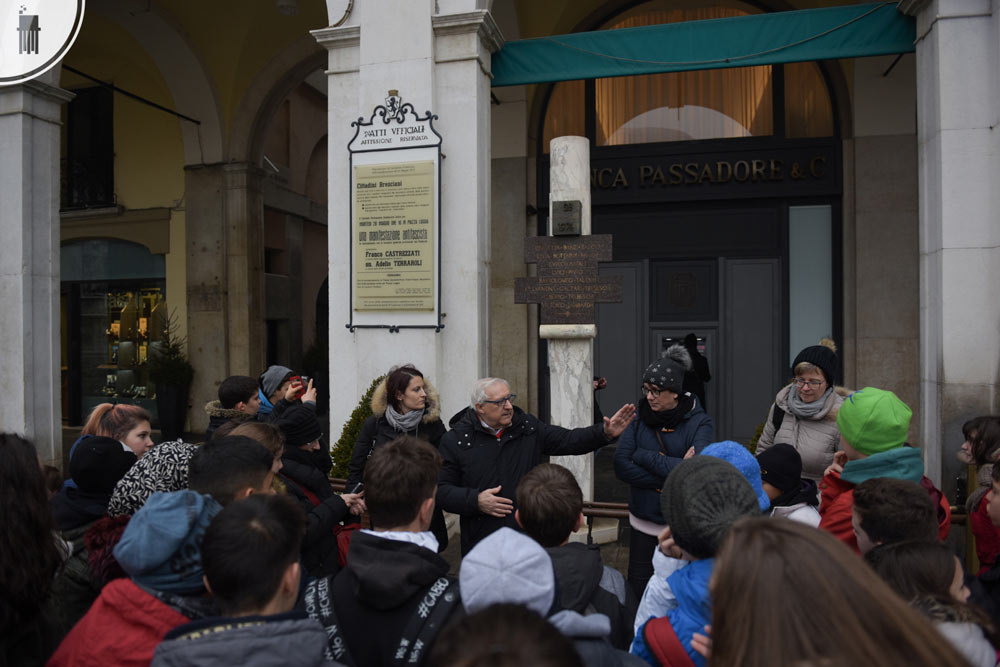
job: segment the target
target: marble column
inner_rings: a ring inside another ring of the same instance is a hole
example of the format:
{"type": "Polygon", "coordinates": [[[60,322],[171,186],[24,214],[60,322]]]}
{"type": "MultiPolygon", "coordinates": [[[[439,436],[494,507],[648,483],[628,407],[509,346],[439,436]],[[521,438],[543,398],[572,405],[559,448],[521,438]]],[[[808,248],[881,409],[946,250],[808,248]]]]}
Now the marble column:
{"type": "Polygon", "coordinates": [[[56,86],[59,68],[36,80],[0,89],[0,155],[4,156],[0,172],[0,237],[0,308],[5,315],[0,320],[0,337],[3,347],[0,357],[0,382],[6,389],[6,398],[0,402],[0,430],[24,435],[33,441],[44,464],[62,465],[61,394],[59,205],[60,201],[60,143],[61,107],[74,96],[56,86]]]}
{"type": "Polygon", "coordinates": [[[996,81],[1000,28],[996,0],[904,0],[898,7],[917,18],[917,128],[919,168],[921,432],[928,476],[950,493],[961,468],[954,455],[962,441],[961,424],[973,416],[1000,412],[998,389],[1000,306],[995,287],[1000,283],[1000,209],[994,175],[1000,170],[1000,145],[995,128],[1000,98],[996,81]]]}
{"type": "MultiPolygon", "coordinates": [[[[552,423],[569,429],[591,424],[593,420],[593,341],[596,335],[596,324],[570,325],[542,325],[538,328],[540,338],[547,340],[550,381],[550,410],[552,423]]],[[[549,231],[551,235],[552,202],[572,200],[582,201],[581,233],[588,236],[591,232],[590,157],[590,141],[583,137],[566,136],[553,139],[550,144],[550,174],[549,231]]],[[[584,500],[593,501],[594,469],[594,457],[590,455],[553,457],[551,461],[572,470],[583,492],[584,500]]]]}

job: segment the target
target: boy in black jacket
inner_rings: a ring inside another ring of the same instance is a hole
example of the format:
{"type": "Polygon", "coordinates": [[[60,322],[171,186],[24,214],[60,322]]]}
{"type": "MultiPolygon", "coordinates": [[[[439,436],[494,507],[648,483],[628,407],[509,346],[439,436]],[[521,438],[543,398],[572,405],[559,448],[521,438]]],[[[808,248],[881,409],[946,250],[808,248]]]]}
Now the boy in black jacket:
{"type": "Polygon", "coordinates": [[[575,478],[566,468],[555,464],[540,464],[526,474],[518,486],[516,519],[525,532],[547,550],[553,564],[561,607],[581,614],[602,613],[611,620],[611,633],[607,639],[617,648],[627,650],[632,642],[632,627],[638,603],[620,572],[602,564],[598,547],[569,541],[569,536],[584,524],[582,492],[575,478]]]}
{"type": "Polygon", "coordinates": [[[339,663],[350,666],[405,664],[417,667],[426,663],[428,653],[440,628],[462,607],[457,582],[448,576],[449,564],[437,553],[438,541],[429,530],[435,502],[435,494],[441,459],[437,450],[423,440],[410,436],[403,436],[375,450],[364,469],[364,496],[374,529],[357,531],[351,538],[346,565],[335,577],[326,576],[312,581],[306,587],[304,605],[310,616],[320,621],[327,628],[329,657],[339,663]]]}

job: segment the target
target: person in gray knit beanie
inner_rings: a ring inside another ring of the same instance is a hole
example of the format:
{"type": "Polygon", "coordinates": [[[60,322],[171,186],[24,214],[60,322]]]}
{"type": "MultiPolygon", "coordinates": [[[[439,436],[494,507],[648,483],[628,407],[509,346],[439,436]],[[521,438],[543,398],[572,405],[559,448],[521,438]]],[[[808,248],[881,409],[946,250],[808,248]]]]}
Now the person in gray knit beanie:
{"type": "Polygon", "coordinates": [[[661,509],[677,546],[695,559],[713,558],[728,529],[739,517],[760,515],[760,510],[756,494],[750,484],[733,465],[721,459],[707,456],[696,456],[679,464],[668,477],[661,495],[661,509]]]}
{"type": "Polygon", "coordinates": [[[658,575],[650,579],[636,614],[636,635],[630,652],[652,663],[653,647],[670,645],[686,652],[694,665],[705,666],[705,661],[691,645],[695,633],[704,633],[704,627],[711,622],[711,595],[709,588],[716,554],[730,529],[739,519],[761,515],[757,496],[747,479],[730,462],[712,456],[696,455],[679,463],[667,478],[660,497],[662,514],[669,527],[660,534],[660,545],[653,562],[675,560],[657,566],[658,575]]]}

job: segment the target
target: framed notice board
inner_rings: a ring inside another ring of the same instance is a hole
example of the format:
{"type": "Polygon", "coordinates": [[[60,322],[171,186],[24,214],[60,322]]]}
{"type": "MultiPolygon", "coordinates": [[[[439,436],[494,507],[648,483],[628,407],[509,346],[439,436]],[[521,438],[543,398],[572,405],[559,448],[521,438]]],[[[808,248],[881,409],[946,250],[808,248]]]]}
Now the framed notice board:
{"type": "Polygon", "coordinates": [[[432,328],[441,330],[441,214],[440,181],[441,137],[432,125],[437,116],[428,111],[422,116],[417,115],[412,104],[402,102],[396,91],[389,91],[385,106],[377,106],[367,122],[363,117],[352,123],[356,133],[348,145],[350,153],[350,308],[348,328],[387,328],[394,332],[404,328],[432,328]]]}

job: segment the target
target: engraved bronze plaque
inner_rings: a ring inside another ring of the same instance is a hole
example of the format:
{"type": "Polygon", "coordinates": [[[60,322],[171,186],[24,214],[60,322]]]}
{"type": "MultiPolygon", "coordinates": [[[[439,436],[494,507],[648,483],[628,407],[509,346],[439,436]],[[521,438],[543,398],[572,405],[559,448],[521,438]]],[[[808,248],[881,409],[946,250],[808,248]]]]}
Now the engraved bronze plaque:
{"type": "Polygon", "coordinates": [[[598,261],[610,261],[612,257],[612,235],[589,235],[573,237],[527,237],[525,247],[525,262],[538,264],[537,278],[515,278],[515,303],[541,303],[540,324],[593,324],[596,319],[594,307],[596,303],[620,302],[622,298],[622,280],[621,276],[603,277],[598,274],[598,261]]]}

